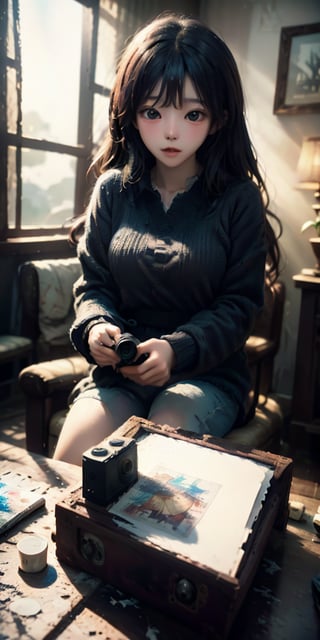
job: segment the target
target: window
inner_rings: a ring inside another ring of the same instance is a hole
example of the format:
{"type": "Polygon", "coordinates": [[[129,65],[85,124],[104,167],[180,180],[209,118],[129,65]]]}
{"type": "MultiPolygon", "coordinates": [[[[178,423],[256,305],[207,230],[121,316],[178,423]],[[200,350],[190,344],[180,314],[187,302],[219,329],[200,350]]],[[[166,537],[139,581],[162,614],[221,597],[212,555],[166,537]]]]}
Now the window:
{"type": "Polygon", "coordinates": [[[50,235],[66,233],[74,216],[83,211],[89,186],[86,175],[93,148],[101,139],[107,123],[109,95],[121,41],[128,35],[123,25],[131,26],[130,21],[124,19],[125,10],[120,2],[89,0],[56,0],[50,3],[39,0],[6,0],[1,10],[2,37],[0,47],[5,47],[5,52],[1,51],[1,95],[6,97],[5,106],[0,110],[1,128],[0,181],[2,185],[0,205],[0,239],[20,236],[50,235]]]}
{"type": "Polygon", "coordinates": [[[1,238],[20,236],[54,234],[67,228],[75,214],[83,210],[86,187],[86,172],[92,149],[92,116],[93,88],[99,4],[94,0],[84,3],[74,0],[56,0],[52,3],[39,0],[9,0],[2,9],[5,34],[1,41],[6,48],[5,55],[0,58],[5,61],[5,68],[1,69],[2,95],[6,95],[6,109],[1,112],[1,131],[5,132],[1,146],[4,150],[0,160],[1,184],[6,185],[5,193],[1,196],[1,238]]]}
{"type": "Polygon", "coordinates": [[[22,237],[66,235],[73,218],[84,210],[90,186],[87,179],[87,171],[95,145],[100,143],[107,125],[109,97],[118,57],[127,39],[144,22],[166,8],[160,0],[151,0],[147,3],[136,0],[127,1],[123,0],[2,0],[0,12],[0,240],[22,237]]]}

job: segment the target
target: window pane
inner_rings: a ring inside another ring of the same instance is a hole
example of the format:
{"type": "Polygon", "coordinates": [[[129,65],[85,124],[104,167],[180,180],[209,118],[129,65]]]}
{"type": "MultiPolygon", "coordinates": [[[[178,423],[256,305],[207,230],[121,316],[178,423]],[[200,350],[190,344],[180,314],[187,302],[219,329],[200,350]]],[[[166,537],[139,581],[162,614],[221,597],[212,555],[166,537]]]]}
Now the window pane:
{"type": "Polygon", "coordinates": [[[23,135],[38,138],[44,137],[52,141],[75,145],[77,141],[79,85],[80,71],[82,5],[74,0],[56,0],[52,1],[34,0],[21,0],[21,27],[22,85],[23,135]]]}
{"type": "Polygon", "coordinates": [[[109,107],[109,97],[99,95],[95,93],[94,98],[93,128],[93,141],[94,145],[100,145],[105,135],[109,119],[108,115],[109,107]]]}
{"type": "Polygon", "coordinates": [[[14,228],[15,226],[16,197],[17,193],[16,168],[16,149],[10,146],[8,149],[8,224],[9,228],[14,228]]]}
{"type": "Polygon", "coordinates": [[[16,70],[12,68],[8,68],[7,71],[7,126],[8,132],[13,133],[17,133],[18,109],[17,94],[17,89],[16,70]]]}
{"type": "Polygon", "coordinates": [[[13,31],[13,11],[12,0],[9,0],[8,5],[8,28],[7,49],[7,56],[13,59],[15,58],[14,44],[13,31]]]}
{"type": "Polygon", "coordinates": [[[118,11],[118,3],[110,3],[109,0],[101,0],[100,5],[98,36],[98,41],[96,65],[95,78],[96,83],[104,87],[110,88],[113,84],[116,62],[116,49],[118,34],[116,29],[117,25],[116,18],[118,11]]]}
{"type": "Polygon", "coordinates": [[[22,149],[22,221],[21,226],[25,229],[33,227],[49,228],[59,226],[69,226],[73,215],[75,183],[75,171],[76,159],[67,155],[28,149],[22,149]]]}

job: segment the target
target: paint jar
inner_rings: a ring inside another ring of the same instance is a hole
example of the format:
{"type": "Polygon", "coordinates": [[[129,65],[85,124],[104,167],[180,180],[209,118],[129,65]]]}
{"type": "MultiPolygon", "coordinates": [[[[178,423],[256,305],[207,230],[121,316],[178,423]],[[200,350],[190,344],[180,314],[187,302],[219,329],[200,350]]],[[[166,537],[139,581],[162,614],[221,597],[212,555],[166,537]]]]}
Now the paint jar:
{"type": "Polygon", "coordinates": [[[22,571],[29,573],[35,573],[43,570],[47,565],[47,557],[48,543],[46,539],[38,536],[31,535],[21,539],[18,543],[17,546],[19,557],[19,566],[22,571]]]}

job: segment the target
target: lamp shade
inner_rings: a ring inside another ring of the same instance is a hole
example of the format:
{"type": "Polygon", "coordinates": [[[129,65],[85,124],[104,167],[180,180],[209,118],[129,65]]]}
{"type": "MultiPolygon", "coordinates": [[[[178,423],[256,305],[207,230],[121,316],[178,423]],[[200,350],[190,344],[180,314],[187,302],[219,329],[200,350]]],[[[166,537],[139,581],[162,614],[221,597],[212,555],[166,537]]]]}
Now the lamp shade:
{"type": "Polygon", "coordinates": [[[297,168],[299,183],[299,188],[310,189],[318,189],[320,182],[320,137],[310,137],[304,139],[303,142],[297,168]]]}

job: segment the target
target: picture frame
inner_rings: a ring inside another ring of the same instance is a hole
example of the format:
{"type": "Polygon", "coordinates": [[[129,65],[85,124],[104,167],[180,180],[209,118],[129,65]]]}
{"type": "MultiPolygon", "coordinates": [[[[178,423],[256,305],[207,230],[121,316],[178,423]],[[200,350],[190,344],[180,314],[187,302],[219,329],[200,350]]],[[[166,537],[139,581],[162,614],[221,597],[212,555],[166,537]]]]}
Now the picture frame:
{"type": "Polygon", "coordinates": [[[281,28],[276,86],[273,111],[277,115],[293,115],[320,112],[320,23],[281,28]]]}

